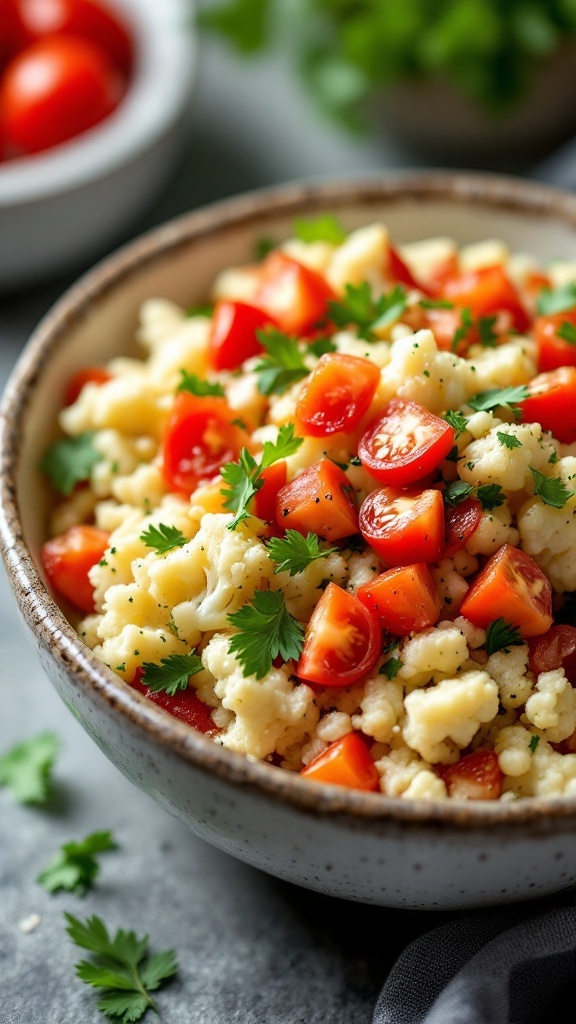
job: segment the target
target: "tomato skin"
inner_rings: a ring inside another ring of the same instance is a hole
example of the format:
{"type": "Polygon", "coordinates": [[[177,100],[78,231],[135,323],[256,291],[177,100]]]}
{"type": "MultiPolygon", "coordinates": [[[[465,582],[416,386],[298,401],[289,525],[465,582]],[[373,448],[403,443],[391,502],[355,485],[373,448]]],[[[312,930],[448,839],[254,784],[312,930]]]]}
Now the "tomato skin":
{"type": "Polygon", "coordinates": [[[445,518],[445,546],[442,557],[446,558],[450,557],[463,547],[478,527],[482,519],[482,506],[478,498],[470,497],[454,506],[446,505],[444,510],[445,518]]]}
{"type": "Polygon", "coordinates": [[[1,0],[0,43],[0,65],[12,57],[29,44],[32,40],[22,16],[21,5],[15,0],[1,0]]]}
{"type": "Polygon", "coordinates": [[[452,799],[461,800],[495,800],[500,797],[502,789],[503,774],[500,768],[497,755],[493,751],[479,750],[464,756],[459,762],[442,770],[442,777],[447,787],[449,795],[452,799]]]}
{"type": "Polygon", "coordinates": [[[250,447],[250,438],[234,421],[235,413],[228,406],[224,397],[198,397],[186,392],[179,392],[165,430],[163,441],[163,473],[170,489],[174,492],[189,496],[201,482],[210,480],[217,476],[222,466],[227,462],[236,461],[243,446],[250,447]]]}
{"type": "Polygon", "coordinates": [[[254,303],[268,313],[278,324],[281,330],[289,334],[302,335],[313,329],[321,321],[325,320],[328,312],[328,303],[337,297],[322,275],[300,263],[280,250],[273,250],[262,263],[260,272],[261,282],[254,297],[254,303]]]}
{"type": "Polygon", "coordinates": [[[344,472],[329,459],[323,458],[302,472],[278,492],[276,503],[276,521],[283,530],[294,529],[305,535],[311,531],[328,540],[333,541],[348,537],[358,532],[358,515],[350,483],[344,472]]]}
{"type": "Polygon", "coordinates": [[[286,485],[287,473],[287,465],[285,460],[279,460],[263,470],[261,476],[264,482],[254,497],[254,515],[266,522],[276,525],[276,504],[279,491],[286,485]]]}
{"type": "Polygon", "coordinates": [[[441,293],[443,297],[461,307],[470,307],[475,317],[486,317],[505,310],[511,314],[513,325],[517,332],[524,333],[530,328],[531,320],[524,307],[519,293],[500,265],[496,265],[477,270],[462,272],[444,282],[441,293]]]}
{"type": "Polygon", "coordinates": [[[382,628],[397,636],[406,636],[415,631],[420,631],[433,625],[439,618],[441,607],[434,580],[428,567],[425,562],[391,569],[358,588],[357,596],[379,619],[382,628]]]}
{"type": "Polygon", "coordinates": [[[557,369],[539,374],[531,380],[527,386],[530,393],[528,398],[519,403],[522,409],[524,422],[538,422],[544,430],[550,431],[561,443],[570,444],[576,441],[576,367],[561,367],[557,369]]]}
{"type": "Polygon", "coordinates": [[[329,583],[313,612],[306,631],[303,649],[296,670],[297,676],[306,681],[330,687],[345,687],[357,682],[371,671],[381,652],[382,634],[377,617],[357,598],[333,583],[329,583]]]}
{"type": "Polygon", "coordinates": [[[352,732],[335,741],[301,770],[301,774],[314,781],[333,784],[368,791],[375,791],[379,789],[379,774],[366,744],[358,733],[352,732]]]}
{"type": "Polygon", "coordinates": [[[404,261],[395,247],[389,244],[387,255],[387,271],[392,280],[404,286],[409,289],[416,289],[421,291],[427,293],[427,289],[421,282],[417,281],[405,261],[404,261]]]}
{"type": "Polygon", "coordinates": [[[74,405],[85,385],[91,383],[98,385],[102,385],[112,379],[112,375],[103,367],[95,365],[83,368],[79,370],[70,377],[65,390],[64,399],[64,406],[74,405]]]}
{"type": "Polygon", "coordinates": [[[211,709],[199,699],[192,687],[179,691],[174,696],[164,692],[153,692],[142,681],[143,669],[139,667],[136,671],[134,678],[129,685],[143,694],[151,701],[200,732],[207,735],[215,735],[220,731],[211,718],[211,709]]]}
{"type": "Polygon", "coordinates": [[[365,540],[388,565],[393,566],[411,565],[417,562],[437,562],[441,556],[444,545],[444,514],[442,494],[435,489],[405,491],[390,487],[384,487],[369,494],[360,508],[359,517],[359,528],[365,540]]]}
{"type": "Polygon", "coordinates": [[[561,624],[552,626],[549,631],[529,641],[529,669],[537,676],[543,672],[547,672],[560,668],[564,668],[565,673],[572,686],[576,686],[576,627],[561,624]]]}
{"type": "Polygon", "coordinates": [[[415,483],[436,469],[454,445],[454,430],[449,424],[415,402],[397,398],[390,401],[375,422],[371,424],[359,442],[358,455],[364,467],[375,479],[387,484],[402,487],[415,483]]]}
{"type": "Polygon", "coordinates": [[[474,580],[461,605],[460,614],[482,628],[487,628],[491,622],[501,617],[519,629],[523,638],[538,636],[547,632],[552,624],[552,590],[548,579],[531,556],[509,544],[505,544],[492,556],[474,580]]]}
{"type": "Polygon", "coordinates": [[[255,306],[239,301],[221,300],[216,305],[213,313],[209,344],[210,361],[215,370],[234,370],[240,367],[245,360],[261,353],[264,349],[255,332],[269,326],[276,326],[267,313],[255,306]]]}
{"type": "Polygon", "coordinates": [[[123,92],[122,80],[119,73],[103,52],[93,44],[81,39],[53,36],[48,36],[32,45],[13,58],[5,70],[0,83],[0,114],[6,151],[12,155],[25,155],[45,150],[64,142],[91,128],[108,116],[118,104],[123,92]]]}
{"type": "Polygon", "coordinates": [[[128,28],[115,9],[103,0],[19,0],[22,19],[31,38],[36,39],[55,34],[84,38],[100,47],[125,75],[129,75],[133,62],[133,42],[128,28]]]}
{"type": "Polygon", "coordinates": [[[357,426],[369,407],[380,381],[380,369],[369,359],[335,353],[329,353],[322,356],[312,372],[304,382],[296,406],[296,426],[298,434],[303,433],[317,437],[329,436],[340,431],[350,431],[357,426]]]}
{"type": "Polygon", "coordinates": [[[576,366],[576,347],[558,335],[557,332],[565,322],[576,328],[576,309],[564,312],[545,316],[537,316],[534,322],[534,328],[538,349],[538,372],[550,371],[563,366],[576,366]]]}
{"type": "Polygon", "coordinates": [[[95,611],[93,588],[88,577],[89,570],[101,560],[108,546],[109,533],[90,525],[78,525],[70,528],[63,534],[46,541],[42,547],[41,558],[44,569],[50,583],[56,592],[84,613],[90,614],[95,611]]]}

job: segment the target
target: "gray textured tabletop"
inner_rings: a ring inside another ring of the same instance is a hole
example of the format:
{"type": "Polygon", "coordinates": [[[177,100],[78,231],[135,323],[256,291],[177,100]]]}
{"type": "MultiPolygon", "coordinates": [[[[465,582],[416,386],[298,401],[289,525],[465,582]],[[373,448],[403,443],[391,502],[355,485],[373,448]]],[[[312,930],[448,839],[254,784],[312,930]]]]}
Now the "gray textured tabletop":
{"type": "MultiPolygon", "coordinates": [[[[0,577],[0,751],[47,728],[62,739],[51,802],[43,808],[20,807],[0,788],[0,1021],[4,1024],[88,1024],[103,1020],[91,991],[74,977],[74,964],[80,957],[64,931],[64,910],[83,917],[96,912],[112,927],[132,927],[140,934],[149,933],[155,949],[174,948],[181,964],[177,979],[158,996],[164,1022],[196,1024],[314,1024],[370,1022],[377,993],[393,961],[410,940],[438,922],[438,916],[352,905],[294,888],[243,865],[194,837],[148,796],[135,789],[100,752],[58,698],[43,673],[2,573],[0,577]],[[71,894],[48,895],[34,879],[62,842],[108,827],[114,831],[120,849],[105,856],[96,888],[83,899],[71,894]],[[41,922],[27,935],[19,924],[33,913],[41,922]]],[[[415,163],[391,139],[353,140],[318,120],[286,70],[267,60],[248,67],[208,45],[202,56],[184,156],[170,185],[132,234],[180,212],[224,196],[280,181],[364,173],[415,163]]],[[[32,328],[81,267],[68,278],[0,299],[0,384],[4,383],[32,328]]]]}

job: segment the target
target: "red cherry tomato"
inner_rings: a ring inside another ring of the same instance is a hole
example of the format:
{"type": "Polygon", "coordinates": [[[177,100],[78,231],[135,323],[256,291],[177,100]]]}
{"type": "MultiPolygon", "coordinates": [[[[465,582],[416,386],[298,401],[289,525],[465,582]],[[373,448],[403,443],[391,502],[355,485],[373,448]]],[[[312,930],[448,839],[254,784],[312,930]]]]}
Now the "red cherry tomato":
{"type": "Polygon", "coordinates": [[[495,620],[501,617],[520,630],[522,637],[527,638],[546,633],[552,624],[552,591],[548,579],[531,556],[521,550],[506,543],[492,556],[474,580],[461,605],[460,613],[475,625],[486,628],[495,620]]]}
{"type": "Polygon", "coordinates": [[[16,0],[0,0],[0,65],[12,57],[30,43],[32,39],[23,19],[20,3],[16,0]]]}
{"type": "Polygon", "coordinates": [[[553,626],[545,633],[529,641],[529,668],[536,675],[556,669],[563,668],[572,686],[576,686],[576,627],[562,624],[553,626]]]}
{"type": "Polygon", "coordinates": [[[379,789],[379,774],[366,744],[359,734],[352,732],[337,740],[302,769],[301,774],[315,781],[368,791],[375,791],[379,789]]]}
{"type": "Polygon", "coordinates": [[[442,288],[442,296],[462,308],[469,307],[475,317],[486,317],[506,310],[511,315],[514,328],[520,333],[524,333],[529,329],[531,320],[524,307],[519,293],[500,265],[496,265],[478,270],[463,272],[447,279],[442,288]]]}
{"type": "Polygon", "coordinates": [[[391,566],[410,565],[416,562],[437,562],[441,556],[444,545],[444,504],[440,491],[435,489],[403,491],[393,487],[386,487],[370,493],[362,505],[359,514],[359,528],[366,542],[391,566]]]}
{"type": "Polygon", "coordinates": [[[478,750],[461,758],[459,762],[444,769],[441,773],[450,797],[457,800],[494,800],[500,797],[502,788],[503,774],[500,768],[497,755],[492,751],[478,750]]]}
{"type": "Polygon", "coordinates": [[[88,577],[89,570],[101,560],[108,546],[109,533],[90,525],[78,525],[71,528],[64,533],[48,541],[43,545],[41,555],[43,566],[49,581],[55,591],[83,612],[89,614],[95,611],[93,588],[88,577]]]}
{"type": "Polygon", "coordinates": [[[576,345],[561,337],[558,333],[567,324],[569,330],[576,331],[576,309],[551,315],[535,317],[534,326],[535,335],[538,345],[538,368],[541,372],[553,370],[563,366],[576,366],[576,345]]]}
{"type": "Polygon", "coordinates": [[[340,431],[351,431],[360,421],[368,409],[380,381],[380,370],[371,360],[359,357],[330,353],[322,356],[313,371],[303,384],[296,406],[296,420],[297,432],[317,437],[327,436],[340,431]]]}
{"type": "Polygon", "coordinates": [[[392,569],[359,587],[357,596],[379,619],[382,628],[397,636],[406,636],[414,631],[420,631],[434,625],[440,614],[441,604],[437,594],[435,583],[427,564],[419,563],[392,569]]]}
{"type": "Polygon", "coordinates": [[[164,692],[153,692],[142,682],[143,668],[138,668],[130,685],[135,689],[144,694],[148,699],[198,731],[208,735],[215,735],[220,731],[212,720],[211,713],[212,709],[201,701],[192,687],[179,691],[174,696],[164,692]]]}
{"type": "Polygon", "coordinates": [[[249,446],[249,436],[234,422],[235,414],[221,397],[198,397],[186,392],[180,392],[177,396],[163,437],[163,472],[170,490],[189,496],[201,482],[210,480],[217,476],[222,466],[228,462],[236,461],[243,446],[249,446]]]}
{"type": "Polygon", "coordinates": [[[478,499],[470,497],[454,506],[446,505],[444,510],[445,518],[445,547],[442,557],[449,558],[463,547],[478,527],[482,519],[482,506],[478,499]]]}
{"type": "Polygon", "coordinates": [[[403,285],[409,289],[416,289],[427,293],[427,288],[415,278],[408,266],[394,247],[389,244],[387,254],[387,266],[385,269],[385,276],[389,276],[393,281],[403,285]]]}
{"type": "Polygon", "coordinates": [[[98,366],[89,366],[79,370],[71,376],[66,387],[64,398],[64,405],[68,406],[74,403],[78,398],[85,385],[89,383],[100,385],[105,383],[112,379],[111,375],[104,367],[98,366]]]}
{"type": "Polygon", "coordinates": [[[358,532],[358,515],[350,483],[344,472],[329,459],[323,458],[302,472],[278,492],[276,503],[276,521],[282,529],[294,529],[305,535],[311,531],[328,540],[333,541],[348,537],[358,532]]]}
{"type": "Polygon", "coordinates": [[[5,71],[0,84],[0,120],[2,124],[6,150],[13,155],[23,155],[45,150],[64,142],[95,125],[109,115],[117,105],[123,93],[121,76],[108,57],[93,44],[81,39],[53,36],[49,36],[35,43],[12,59],[5,71]]]}
{"type": "Polygon", "coordinates": [[[273,250],[266,258],[261,267],[261,283],[254,297],[254,303],[266,311],[279,325],[281,330],[289,334],[302,335],[313,329],[318,323],[326,319],[328,308],[328,303],[337,297],[322,275],[306,266],[279,250],[273,250]]]}
{"type": "Polygon", "coordinates": [[[454,433],[452,426],[415,402],[401,399],[392,399],[384,409],[379,418],[367,430],[359,441],[358,454],[363,465],[374,478],[385,483],[403,487],[418,481],[436,469],[453,447],[454,433]]]}
{"type": "Polygon", "coordinates": [[[287,466],[285,460],[279,460],[263,470],[261,476],[263,484],[254,497],[254,515],[266,522],[276,525],[276,504],[279,491],[286,485],[287,473],[287,466]]]}
{"type": "Polygon", "coordinates": [[[530,394],[520,405],[522,409],[524,422],[538,422],[544,430],[550,431],[561,443],[570,444],[576,441],[576,367],[561,367],[555,370],[540,374],[532,379],[527,386],[530,394]]]}
{"type": "Polygon", "coordinates": [[[31,37],[36,39],[55,34],[84,38],[95,44],[105,52],[115,65],[127,75],[131,69],[133,61],[133,44],[128,27],[120,16],[116,8],[101,0],[20,0],[20,7],[22,18],[31,37]]]}
{"type": "Polygon", "coordinates": [[[209,343],[210,362],[216,370],[233,370],[239,368],[245,360],[262,352],[263,347],[256,335],[256,331],[271,325],[275,326],[269,315],[258,308],[243,302],[223,300],[216,304],[213,314],[209,343]]]}
{"type": "Polygon", "coordinates": [[[324,686],[339,687],[348,686],[358,681],[370,672],[381,652],[382,635],[377,617],[357,598],[333,583],[329,583],[313,612],[306,631],[302,653],[296,671],[298,678],[324,686]]]}

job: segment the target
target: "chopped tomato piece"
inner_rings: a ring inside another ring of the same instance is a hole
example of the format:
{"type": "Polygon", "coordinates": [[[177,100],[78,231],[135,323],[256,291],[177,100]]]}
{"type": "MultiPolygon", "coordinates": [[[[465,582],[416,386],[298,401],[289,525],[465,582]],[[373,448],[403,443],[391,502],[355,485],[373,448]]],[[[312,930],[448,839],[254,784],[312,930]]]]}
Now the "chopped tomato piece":
{"type": "Polygon", "coordinates": [[[381,652],[382,634],[377,618],[359,599],[333,583],[329,583],[312,614],[306,631],[302,653],[296,671],[298,677],[307,681],[330,687],[344,687],[356,682],[370,672],[381,652]]]}
{"type": "Polygon", "coordinates": [[[70,528],[63,534],[44,542],[41,553],[42,563],[49,581],[55,591],[83,612],[89,614],[95,611],[93,588],[88,576],[89,570],[101,560],[108,546],[109,533],[91,525],[78,525],[70,528]]]}
{"type": "Polygon", "coordinates": [[[552,590],[548,579],[531,556],[509,544],[505,544],[492,556],[474,580],[461,605],[461,614],[476,625],[486,629],[492,621],[501,617],[520,630],[522,637],[527,638],[546,633],[552,624],[552,590]]]}
{"type": "Polygon", "coordinates": [[[301,774],[315,781],[343,786],[350,788],[371,791],[379,790],[379,774],[366,744],[359,734],[352,732],[335,741],[324,751],[302,769],[301,774]]]}
{"type": "Polygon", "coordinates": [[[358,515],[350,483],[344,472],[329,459],[323,458],[302,472],[278,492],[276,503],[276,518],[279,526],[285,529],[294,529],[305,535],[310,531],[331,541],[348,537],[358,532],[358,515]]]}
{"type": "Polygon", "coordinates": [[[523,305],[521,296],[501,266],[497,265],[477,270],[464,272],[445,280],[441,295],[462,308],[469,307],[475,317],[486,317],[505,310],[511,314],[513,326],[519,334],[526,332],[530,326],[531,320],[523,305]]]}
{"type": "Polygon", "coordinates": [[[362,505],[359,514],[359,528],[364,538],[386,563],[392,566],[409,565],[419,562],[437,562],[441,556],[444,545],[444,504],[440,491],[436,489],[403,491],[389,486],[370,493],[362,505]]]}
{"type": "Polygon", "coordinates": [[[446,505],[444,510],[445,518],[445,547],[442,557],[450,557],[462,548],[478,527],[482,519],[482,506],[478,499],[470,497],[454,506],[446,505]]]}
{"type": "Polygon", "coordinates": [[[576,334],[576,309],[551,315],[535,317],[534,326],[535,335],[538,346],[538,368],[541,372],[553,370],[563,366],[576,366],[576,344],[565,339],[558,334],[565,324],[576,334]]]}
{"type": "Polygon", "coordinates": [[[529,668],[536,676],[562,667],[572,686],[576,686],[576,627],[562,624],[553,625],[549,631],[529,641],[529,668]]]}
{"type": "Polygon", "coordinates": [[[385,269],[385,276],[389,276],[393,281],[403,285],[409,289],[416,289],[424,292],[427,290],[422,283],[417,280],[408,266],[395,247],[389,244],[387,254],[387,266],[385,269]]]}
{"type": "Polygon", "coordinates": [[[327,436],[340,431],[351,431],[360,421],[368,409],[380,381],[380,369],[371,360],[360,357],[331,353],[322,356],[313,371],[303,384],[296,407],[296,418],[297,432],[319,437],[327,436]]]}
{"type": "Polygon", "coordinates": [[[163,441],[163,474],[171,490],[189,496],[201,482],[216,477],[221,467],[228,462],[236,461],[243,446],[249,446],[249,436],[234,422],[235,414],[222,397],[197,397],[187,392],[180,392],[177,396],[165,430],[163,441]]]}
{"type": "Polygon", "coordinates": [[[459,272],[459,267],[458,254],[455,252],[441,261],[435,266],[427,277],[426,283],[429,294],[436,297],[441,295],[448,280],[457,276],[459,272]]]}
{"type": "Polygon", "coordinates": [[[526,275],[523,285],[523,291],[532,297],[537,297],[543,289],[552,289],[552,283],[550,277],[546,274],[540,271],[529,271],[526,275]]]}
{"type": "Polygon", "coordinates": [[[78,398],[85,385],[89,383],[93,383],[97,385],[102,385],[112,379],[112,375],[103,367],[99,366],[90,366],[81,369],[74,373],[69,380],[65,391],[64,400],[64,405],[68,406],[74,403],[78,398]]]}
{"type": "Polygon", "coordinates": [[[503,774],[500,768],[497,755],[492,751],[478,750],[461,758],[459,762],[442,770],[442,777],[447,787],[449,795],[452,799],[461,800],[495,800],[500,797],[502,788],[503,774]]]}
{"type": "Polygon", "coordinates": [[[286,484],[287,472],[287,466],[285,460],[279,460],[263,470],[261,476],[263,484],[254,497],[254,515],[268,523],[276,523],[276,504],[278,493],[286,484]]]}
{"type": "Polygon", "coordinates": [[[528,398],[520,403],[523,413],[523,421],[528,422],[538,422],[544,430],[550,431],[561,443],[570,444],[576,441],[576,367],[561,367],[555,370],[540,374],[532,379],[527,386],[530,393],[528,398]]]}
{"type": "Polygon", "coordinates": [[[274,324],[269,315],[255,306],[239,301],[222,300],[217,303],[214,309],[209,342],[209,351],[211,364],[217,370],[234,370],[241,366],[244,361],[262,352],[263,347],[256,335],[256,331],[274,324]]]}
{"type": "Polygon", "coordinates": [[[440,615],[441,605],[430,569],[424,562],[392,569],[358,588],[357,597],[378,616],[382,628],[398,636],[406,636],[413,631],[419,631],[427,628],[435,623],[440,615]]]}
{"type": "Polygon", "coordinates": [[[358,455],[363,465],[374,478],[385,483],[403,487],[418,481],[436,469],[450,451],[454,443],[454,430],[446,421],[438,417],[416,402],[402,399],[392,399],[375,422],[371,424],[359,442],[358,455]]]}
{"type": "Polygon", "coordinates": [[[261,283],[254,297],[254,303],[266,311],[279,325],[280,329],[289,334],[300,335],[305,334],[326,318],[328,310],[328,303],[337,297],[322,275],[300,263],[280,250],[274,249],[266,258],[261,267],[261,283]]]}
{"type": "Polygon", "coordinates": [[[211,713],[212,709],[201,701],[192,687],[178,691],[174,696],[162,691],[156,692],[149,689],[142,681],[143,669],[138,667],[134,677],[130,684],[133,688],[144,694],[148,699],[198,731],[208,735],[215,735],[220,731],[212,720],[211,713]]]}

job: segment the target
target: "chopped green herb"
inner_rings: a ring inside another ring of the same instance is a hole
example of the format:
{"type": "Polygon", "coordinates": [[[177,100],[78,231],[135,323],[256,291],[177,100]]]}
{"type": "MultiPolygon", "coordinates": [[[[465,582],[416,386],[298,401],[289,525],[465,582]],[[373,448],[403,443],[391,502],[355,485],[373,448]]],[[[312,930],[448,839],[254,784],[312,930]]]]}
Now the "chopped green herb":
{"type": "Polygon", "coordinates": [[[36,879],[47,891],[52,893],[62,889],[83,894],[91,888],[99,871],[99,864],[95,855],[118,848],[110,831],[92,832],[81,842],[71,841],[62,845],[52,860],[36,879]]]}
{"type": "Polygon", "coordinates": [[[240,631],[231,637],[229,647],[230,653],[235,653],[247,676],[255,675],[257,679],[263,678],[270,670],[275,659],[279,656],[285,661],[299,658],[303,646],[304,632],[302,625],[287,611],[283,593],[279,591],[256,591],[252,601],[228,616],[229,623],[240,631]]]}
{"type": "Polygon", "coordinates": [[[266,544],[270,558],[278,564],[275,570],[275,574],[286,571],[292,576],[304,571],[311,562],[323,558],[339,549],[335,547],[320,549],[318,536],[312,532],[308,532],[306,538],[296,530],[288,529],[284,538],[271,538],[266,544]]]}
{"type": "Polygon", "coordinates": [[[344,242],[347,236],[337,217],[329,213],[323,213],[312,219],[304,218],[297,218],[294,223],[294,234],[300,240],[306,243],[311,243],[319,241],[327,242],[335,245],[339,245],[344,242]]]}
{"type": "Polygon", "coordinates": [[[480,501],[484,511],[491,511],[495,508],[501,506],[505,501],[505,496],[500,485],[494,484],[489,484],[478,487],[477,492],[477,496],[480,501]]]}
{"type": "Polygon", "coordinates": [[[337,348],[333,341],[328,337],[322,337],[308,344],[309,351],[314,355],[319,358],[323,355],[336,352],[337,348]]]}
{"type": "Polygon", "coordinates": [[[406,308],[406,290],[398,284],[389,293],[373,298],[369,283],[365,281],[358,286],[347,284],[344,299],[338,302],[330,302],[328,316],[340,329],[356,325],[359,337],[369,341],[374,340],[374,331],[392,323],[400,317],[406,308]]]}
{"type": "Polygon", "coordinates": [[[564,321],[556,331],[556,336],[564,340],[571,345],[576,345],[576,325],[568,321],[564,321]]]}
{"type": "Polygon", "coordinates": [[[254,250],[256,259],[260,261],[264,260],[277,246],[278,243],[273,239],[269,237],[262,237],[256,241],[254,250]]]}
{"type": "Polygon", "coordinates": [[[463,414],[458,411],[452,410],[448,410],[444,415],[444,419],[454,430],[457,437],[467,429],[468,423],[468,418],[463,414]]]}
{"type": "Polygon", "coordinates": [[[381,667],[380,671],[387,676],[388,680],[392,680],[396,675],[402,666],[402,662],[399,658],[391,657],[381,667]]]}
{"type": "Polygon", "coordinates": [[[154,548],[160,554],[164,554],[175,548],[184,546],[187,542],[186,538],[176,527],[160,523],[158,526],[152,525],[141,533],[139,538],[147,547],[154,548]]]}
{"type": "Polygon", "coordinates": [[[538,745],[540,740],[540,736],[536,735],[532,735],[530,742],[529,747],[531,753],[534,753],[538,745]]]}
{"type": "Polygon", "coordinates": [[[213,313],[213,306],[208,304],[197,305],[187,308],[186,315],[189,318],[200,316],[210,318],[213,313]]]}
{"type": "Polygon", "coordinates": [[[472,312],[470,308],[468,307],[462,309],[460,315],[460,323],[453,336],[451,344],[451,348],[452,352],[456,352],[460,342],[466,339],[468,332],[473,326],[472,312]]]}
{"type": "Polygon", "coordinates": [[[141,679],[142,684],[148,687],[153,693],[164,692],[173,696],[180,690],[187,689],[190,677],[196,674],[202,670],[202,661],[195,651],[185,654],[172,654],[158,664],[147,662],[143,663],[143,673],[141,679]]]}
{"type": "Polygon", "coordinates": [[[21,804],[40,804],[45,802],[49,796],[51,771],[60,749],[60,742],[53,732],[43,732],[32,738],[18,743],[0,757],[0,784],[9,788],[14,798],[21,804]]]}
{"type": "Polygon", "coordinates": [[[258,379],[258,389],[261,394],[268,396],[272,394],[282,394],[298,381],[309,374],[309,370],[305,363],[296,338],[291,337],[273,328],[267,328],[263,330],[257,330],[256,334],[265,351],[255,369],[258,379]]]}
{"type": "Polygon", "coordinates": [[[553,315],[576,308],[576,282],[570,282],[555,289],[545,288],[541,290],[536,302],[538,312],[542,315],[547,316],[553,315]]]}
{"type": "Polygon", "coordinates": [[[522,446],[522,442],[515,435],[498,430],[496,435],[501,445],[511,449],[517,448],[522,446]]]}
{"type": "Polygon", "coordinates": [[[503,617],[500,617],[489,624],[486,635],[486,651],[489,657],[498,651],[503,650],[508,654],[508,648],[515,646],[520,646],[524,643],[519,629],[515,626],[507,622],[503,617]]]}
{"type": "Polygon", "coordinates": [[[540,472],[533,467],[529,467],[531,473],[534,481],[534,490],[536,495],[540,498],[543,503],[556,508],[562,508],[565,504],[576,492],[566,488],[560,478],[547,478],[540,472]]]}
{"type": "Polygon", "coordinates": [[[554,450],[553,450],[550,455],[549,460],[548,458],[548,463],[553,465],[557,463],[559,458],[558,453],[554,450]]]}
{"type": "Polygon", "coordinates": [[[233,520],[227,525],[232,531],[238,524],[251,515],[248,508],[249,503],[263,485],[262,471],[280,459],[284,459],[295,453],[303,442],[303,438],[294,438],[294,424],[284,424],[279,430],[277,443],[265,442],[260,464],[258,464],[250,452],[246,448],[242,448],[238,461],[234,463],[228,463],[222,467],[220,473],[227,487],[220,490],[220,494],[224,497],[223,507],[235,513],[233,520]]]}
{"type": "Polygon", "coordinates": [[[445,504],[452,507],[467,499],[473,491],[473,486],[462,480],[457,480],[447,484],[442,493],[442,496],[445,504]]]}
{"type": "Polygon", "coordinates": [[[494,325],[497,319],[496,315],[485,317],[479,317],[477,322],[480,339],[480,343],[485,347],[496,347],[497,340],[498,336],[494,330],[494,325]]]}
{"type": "Polygon", "coordinates": [[[479,393],[469,399],[468,404],[476,411],[491,411],[500,407],[507,408],[519,419],[522,410],[518,408],[518,404],[529,397],[529,391],[526,385],[509,386],[502,389],[494,388],[479,393]]]}
{"type": "Polygon", "coordinates": [[[178,392],[185,391],[199,397],[214,396],[221,397],[225,397],[225,391],[222,385],[217,382],[211,382],[201,379],[196,375],[181,368],[180,373],[182,378],[177,388],[178,392]]]}
{"type": "Polygon", "coordinates": [[[77,483],[89,480],[93,466],[101,460],[103,456],[93,445],[94,431],[87,431],[76,436],[63,439],[54,443],[48,450],[40,463],[39,469],[46,473],[55,489],[65,496],[69,496],[73,491],[77,483]]]}
{"type": "Polygon", "coordinates": [[[357,456],[353,456],[350,460],[350,465],[353,466],[361,466],[362,464],[361,459],[357,456]]]}
{"type": "Polygon", "coordinates": [[[426,298],[419,300],[419,304],[422,308],[429,309],[453,309],[454,307],[453,303],[447,300],[441,299],[435,299],[426,298]]]}

